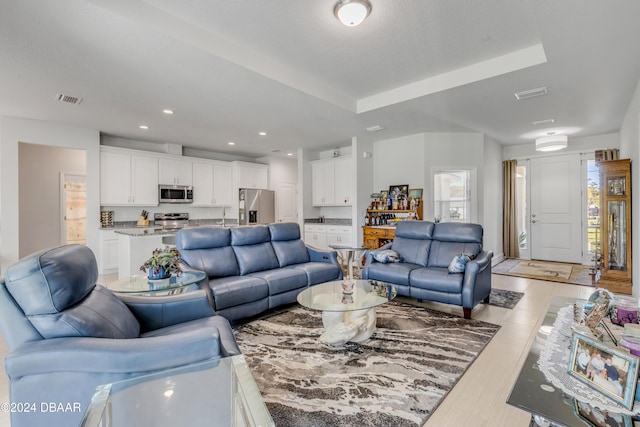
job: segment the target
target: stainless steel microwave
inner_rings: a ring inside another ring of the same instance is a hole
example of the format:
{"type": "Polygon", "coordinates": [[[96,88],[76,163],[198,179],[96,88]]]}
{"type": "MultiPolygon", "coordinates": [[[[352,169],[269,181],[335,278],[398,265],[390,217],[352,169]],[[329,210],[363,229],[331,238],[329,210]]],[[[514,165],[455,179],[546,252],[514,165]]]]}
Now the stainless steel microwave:
{"type": "Polygon", "coordinates": [[[193,203],[193,186],[175,185],[159,185],[159,203],[193,203]]]}

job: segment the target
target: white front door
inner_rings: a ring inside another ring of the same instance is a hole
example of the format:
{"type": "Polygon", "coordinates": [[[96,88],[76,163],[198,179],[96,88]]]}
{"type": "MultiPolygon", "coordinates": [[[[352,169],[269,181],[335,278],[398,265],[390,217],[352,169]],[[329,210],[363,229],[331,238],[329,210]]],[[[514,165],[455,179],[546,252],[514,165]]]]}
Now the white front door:
{"type": "Polygon", "coordinates": [[[581,263],[581,179],[580,158],[579,154],[557,156],[531,159],[531,202],[530,219],[531,241],[531,259],[576,263],[581,263]]]}
{"type": "Polygon", "coordinates": [[[276,222],[298,222],[297,207],[297,186],[295,183],[287,182],[279,182],[276,195],[277,201],[277,215],[276,222]]]}

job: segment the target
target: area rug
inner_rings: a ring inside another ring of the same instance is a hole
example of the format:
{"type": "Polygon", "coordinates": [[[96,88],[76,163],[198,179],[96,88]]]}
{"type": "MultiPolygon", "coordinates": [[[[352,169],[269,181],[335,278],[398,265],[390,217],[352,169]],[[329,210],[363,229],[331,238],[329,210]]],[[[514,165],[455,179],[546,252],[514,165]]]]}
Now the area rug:
{"type": "Polygon", "coordinates": [[[492,267],[492,273],[496,274],[519,277],[558,282],[588,286],[593,286],[591,276],[589,275],[590,267],[577,264],[570,264],[553,262],[511,259],[507,259],[492,267]]]}
{"type": "Polygon", "coordinates": [[[321,313],[299,307],[236,327],[236,339],[249,365],[268,408],[278,427],[341,426],[422,426],[439,404],[497,332],[501,326],[475,320],[471,320],[403,303],[392,302],[377,308],[377,330],[371,338],[362,344],[349,343],[342,349],[329,348],[318,341],[322,328],[321,313]]]}
{"type": "Polygon", "coordinates": [[[489,302],[488,304],[509,309],[513,309],[524,295],[524,293],[514,291],[492,288],[489,298],[489,302]]]}

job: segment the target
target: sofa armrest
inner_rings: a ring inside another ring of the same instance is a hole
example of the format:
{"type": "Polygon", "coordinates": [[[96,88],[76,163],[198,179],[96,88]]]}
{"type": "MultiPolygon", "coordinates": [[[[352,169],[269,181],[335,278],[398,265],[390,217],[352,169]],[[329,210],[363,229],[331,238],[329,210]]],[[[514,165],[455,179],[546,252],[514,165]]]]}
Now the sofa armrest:
{"type": "Polygon", "coordinates": [[[474,260],[467,262],[467,266],[470,264],[474,265],[477,264],[477,273],[481,272],[491,265],[491,260],[493,256],[493,251],[482,251],[474,260]]]}
{"type": "Polygon", "coordinates": [[[61,338],[27,342],[5,357],[5,366],[8,376],[12,378],[42,374],[76,372],[114,374],[141,374],[163,369],[167,369],[211,359],[220,356],[220,342],[219,333],[216,328],[202,328],[169,335],[145,338],[123,339],[89,338],[83,337],[61,338]]]}
{"type": "Polygon", "coordinates": [[[337,258],[337,252],[333,250],[323,250],[317,249],[307,245],[306,247],[309,254],[310,260],[312,262],[320,262],[331,263],[335,264],[339,266],[337,258]]]}
{"type": "Polygon", "coordinates": [[[211,316],[215,314],[210,302],[209,297],[206,290],[198,290],[185,293],[165,296],[157,296],[151,297],[147,296],[120,294],[116,294],[127,306],[140,323],[142,332],[150,331],[173,325],[211,316]]]}

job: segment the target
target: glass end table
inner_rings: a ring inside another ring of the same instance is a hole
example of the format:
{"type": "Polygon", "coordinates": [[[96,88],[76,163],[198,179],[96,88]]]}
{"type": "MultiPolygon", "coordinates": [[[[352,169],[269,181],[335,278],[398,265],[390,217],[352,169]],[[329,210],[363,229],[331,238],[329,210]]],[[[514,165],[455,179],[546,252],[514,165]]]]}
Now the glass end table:
{"type": "Polygon", "coordinates": [[[111,283],[106,286],[109,290],[119,293],[127,293],[147,295],[171,295],[186,292],[190,286],[198,283],[206,278],[206,273],[195,270],[184,271],[180,276],[171,276],[170,278],[158,280],[149,280],[148,276],[144,275],[135,275],[128,278],[118,280],[111,283]]]}
{"type": "Polygon", "coordinates": [[[159,427],[187,425],[191,426],[220,425],[236,427],[271,427],[275,426],[243,355],[214,359],[99,386],[97,388],[81,424],[84,427],[153,426],[159,427]]]}
{"type": "Polygon", "coordinates": [[[375,307],[386,303],[394,299],[397,294],[395,287],[387,283],[369,280],[359,280],[346,279],[319,284],[309,287],[298,294],[297,299],[299,304],[309,309],[322,311],[322,319],[325,332],[318,338],[322,342],[333,347],[343,346],[347,342],[363,342],[370,338],[376,327],[376,316],[375,307]]]}

